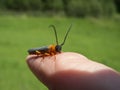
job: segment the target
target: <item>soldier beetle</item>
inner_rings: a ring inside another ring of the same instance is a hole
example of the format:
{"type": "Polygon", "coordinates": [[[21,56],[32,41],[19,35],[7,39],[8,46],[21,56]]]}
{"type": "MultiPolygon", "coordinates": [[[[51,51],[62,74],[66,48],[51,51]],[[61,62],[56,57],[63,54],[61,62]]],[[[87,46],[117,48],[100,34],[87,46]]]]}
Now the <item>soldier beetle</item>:
{"type": "Polygon", "coordinates": [[[71,24],[65,35],[63,42],[60,44],[58,43],[58,39],[56,29],[54,25],[51,25],[48,27],[52,27],[54,31],[56,40],[56,45],[52,45],[46,46],[35,48],[29,49],[28,52],[30,55],[36,55],[40,56],[44,58],[46,56],[52,56],[58,53],[61,53],[62,46],[64,45],[69,32],[71,30],[72,24],[71,24]]]}

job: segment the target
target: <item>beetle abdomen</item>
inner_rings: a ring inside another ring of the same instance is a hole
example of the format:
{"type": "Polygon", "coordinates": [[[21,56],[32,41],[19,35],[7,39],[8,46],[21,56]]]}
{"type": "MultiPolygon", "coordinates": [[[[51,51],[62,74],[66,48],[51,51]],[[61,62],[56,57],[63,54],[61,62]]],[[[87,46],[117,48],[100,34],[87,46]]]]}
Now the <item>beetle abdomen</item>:
{"type": "Polygon", "coordinates": [[[31,54],[37,54],[37,52],[40,52],[42,54],[46,53],[49,49],[48,46],[44,46],[44,47],[33,48],[28,50],[28,53],[31,54]]]}

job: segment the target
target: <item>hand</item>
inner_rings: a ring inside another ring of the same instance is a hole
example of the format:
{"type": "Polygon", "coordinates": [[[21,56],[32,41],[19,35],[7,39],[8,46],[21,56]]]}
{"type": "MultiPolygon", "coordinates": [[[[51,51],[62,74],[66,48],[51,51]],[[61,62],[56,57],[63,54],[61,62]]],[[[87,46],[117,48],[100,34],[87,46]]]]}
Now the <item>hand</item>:
{"type": "Polygon", "coordinates": [[[111,68],[104,65],[90,60],[84,56],[80,54],[76,53],[68,52],[63,52],[65,53],[61,53],[54,56],[50,56],[42,58],[35,55],[30,55],[27,57],[27,61],[28,65],[31,70],[39,80],[43,83],[51,90],[120,90],[120,74],[111,68]]]}

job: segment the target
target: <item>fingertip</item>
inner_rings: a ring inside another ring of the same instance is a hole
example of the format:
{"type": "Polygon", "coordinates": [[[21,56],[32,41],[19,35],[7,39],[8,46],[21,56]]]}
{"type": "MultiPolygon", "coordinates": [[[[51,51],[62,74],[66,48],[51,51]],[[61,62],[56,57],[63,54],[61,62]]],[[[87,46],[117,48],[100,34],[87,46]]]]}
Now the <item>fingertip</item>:
{"type": "Polygon", "coordinates": [[[30,63],[37,59],[37,55],[29,55],[26,57],[26,61],[29,66],[33,63],[30,63]]]}
{"type": "Polygon", "coordinates": [[[34,55],[29,55],[26,57],[26,61],[28,61],[32,58],[36,56],[34,55]]]}

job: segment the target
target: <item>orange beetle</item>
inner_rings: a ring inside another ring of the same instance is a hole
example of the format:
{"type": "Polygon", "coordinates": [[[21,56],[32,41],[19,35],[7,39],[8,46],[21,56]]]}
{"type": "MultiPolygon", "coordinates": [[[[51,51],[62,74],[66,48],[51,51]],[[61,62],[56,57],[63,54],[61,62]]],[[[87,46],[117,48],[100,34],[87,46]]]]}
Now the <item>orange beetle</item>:
{"type": "Polygon", "coordinates": [[[63,46],[65,42],[69,32],[72,26],[72,24],[71,24],[66,34],[62,43],[62,44],[59,45],[58,43],[58,39],[56,29],[54,25],[50,25],[50,27],[52,27],[54,31],[56,39],[56,45],[52,45],[46,46],[35,48],[29,49],[28,52],[30,55],[37,55],[43,57],[48,56],[52,55],[51,56],[61,52],[62,46],[63,46]]]}

